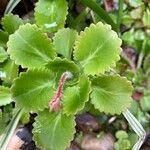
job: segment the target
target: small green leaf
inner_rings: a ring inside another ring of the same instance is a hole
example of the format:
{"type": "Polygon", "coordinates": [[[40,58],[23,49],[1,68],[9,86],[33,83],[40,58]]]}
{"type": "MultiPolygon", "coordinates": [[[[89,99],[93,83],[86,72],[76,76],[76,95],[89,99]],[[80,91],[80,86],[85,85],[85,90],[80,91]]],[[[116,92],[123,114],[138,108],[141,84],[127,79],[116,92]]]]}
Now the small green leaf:
{"type": "Polygon", "coordinates": [[[127,139],[128,137],[128,136],[127,132],[123,131],[124,130],[120,130],[118,131],[117,131],[115,135],[117,139],[121,139],[119,140],[123,139],[127,139]]]}
{"type": "Polygon", "coordinates": [[[149,68],[150,70],[150,54],[146,56],[144,60],[143,67],[145,71],[146,72],[149,68]]]}
{"type": "Polygon", "coordinates": [[[75,44],[74,56],[75,60],[79,61],[80,63],[83,67],[86,74],[93,74],[91,75],[102,73],[103,73],[111,68],[110,67],[114,66],[117,60],[118,61],[119,60],[119,56],[120,52],[121,41],[118,37],[116,33],[113,31],[109,25],[105,25],[100,22],[95,25],[93,24],[89,26],[91,27],[85,28],[84,32],[81,32],[81,33],[75,44]]]}
{"type": "Polygon", "coordinates": [[[41,149],[46,150],[65,150],[70,143],[73,139],[73,136],[75,132],[75,124],[74,117],[72,116],[67,116],[63,114],[59,113],[60,114],[54,113],[52,113],[47,110],[46,110],[42,112],[39,112],[35,122],[33,131],[34,137],[33,137],[38,147],[39,146],[41,149]]]}
{"type": "Polygon", "coordinates": [[[133,45],[135,41],[134,36],[134,32],[136,32],[132,29],[128,31],[123,33],[122,38],[122,40],[130,46],[134,46],[133,45]]]}
{"type": "Polygon", "coordinates": [[[131,100],[132,90],[132,86],[131,84],[126,78],[118,76],[109,76],[105,75],[103,76],[95,77],[92,81],[92,86],[91,101],[93,105],[94,103],[95,108],[102,112],[114,114],[119,114],[124,111],[130,106],[131,100]]]}
{"type": "Polygon", "coordinates": [[[30,122],[30,113],[28,112],[23,112],[22,117],[21,115],[20,121],[22,124],[26,124],[30,122]]]}
{"type": "Polygon", "coordinates": [[[54,58],[56,59],[50,61],[46,64],[46,68],[47,68],[54,72],[55,73],[61,74],[67,71],[69,71],[73,73],[75,73],[79,72],[79,69],[77,65],[72,61],[65,59],[67,58],[62,59],[58,57],[54,58]]]}
{"type": "Polygon", "coordinates": [[[0,106],[6,105],[12,102],[13,100],[12,101],[11,96],[10,89],[6,87],[2,86],[0,86],[0,106]]]}
{"type": "Polygon", "coordinates": [[[147,10],[144,12],[143,18],[143,22],[144,26],[146,26],[150,28],[150,10],[149,9],[145,9],[147,10]]]}
{"type": "Polygon", "coordinates": [[[140,101],[141,106],[143,111],[150,111],[150,88],[148,88],[148,89],[144,91],[144,95],[142,99],[140,101]]]}
{"type": "Polygon", "coordinates": [[[13,80],[18,76],[18,72],[19,70],[18,65],[15,64],[14,61],[13,61],[9,59],[8,60],[4,62],[4,63],[0,65],[0,77],[4,82],[9,84],[12,83],[13,80]]]}
{"type": "Polygon", "coordinates": [[[53,87],[54,81],[53,83],[53,78],[54,78],[52,74],[49,70],[42,68],[40,69],[28,70],[27,72],[23,73],[21,73],[20,77],[15,80],[13,85],[11,89],[13,98],[16,102],[18,106],[27,110],[28,111],[33,111],[43,110],[44,108],[48,108],[48,103],[51,98],[52,98],[54,89],[53,87]]]}
{"type": "Polygon", "coordinates": [[[36,25],[35,25],[28,24],[20,26],[20,27],[14,34],[10,35],[9,40],[7,44],[8,48],[8,53],[10,54],[10,58],[14,60],[16,64],[20,64],[24,67],[28,67],[31,68],[36,67],[38,68],[44,65],[50,60],[54,58],[56,54],[50,40],[36,25]]]}
{"type": "Polygon", "coordinates": [[[8,35],[9,37],[8,33],[1,30],[0,31],[0,46],[1,46],[5,47],[8,40],[8,35]]]}
{"type": "Polygon", "coordinates": [[[143,0],[128,0],[128,4],[129,2],[130,6],[135,7],[137,7],[141,5],[142,1],[143,0]]]}
{"type": "Polygon", "coordinates": [[[134,9],[133,8],[130,12],[130,15],[134,20],[139,19],[141,19],[142,15],[142,10],[143,12],[142,7],[138,7],[134,9]]]}
{"type": "Polygon", "coordinates": [[[0,63],[4,62],[7,58],[8,57],[7,53],[3,47],[0,47],[0,63]]]}
{"type": "Polygon", "coordinates": [[[19,27],[21,25],[23,25],[23,21],[20,17],[19,19],[19,16],[11,14],[7,14],[3,17],[5,18],[2,18],[2,23],[3,29],[9,33],[10,34],[14,33],[19,27]]]}
{"type": "Polygon", "coordinates": [[[72,50],[74,44],[77,36],[77,32],[75,30],[67,28],[65,28],[58,30],[58,31],[55,35],[53,39],[54,40],[53,42],[57,52],[67,58],[71,58],[72,50]]]}
{"type": "Polygon", "coordinates": [[[67,14],[67,10],[68,8],[66,0],[40,0],[36,3],[35,12],[35,16],[36,24],[40,26],[46,31],[56,31],[60,28],[64,27],[65,22],[67,14]]]}
{"type": "Polygon", "coordinates": [[[148,36],[144,38],[143,46],[145,54],[145,55],[150,54],[150,36],[148,36]]]}
{"type": "Polygon", "coordinates": [[[83,75],[82,75],[79,80],[79,82],[77,86],[69,87],[66,89],[63,95],[63,107],[64,113],[68,114],[66,115],[75,114],[84,108],[85,104],[89,99],[90,87],[90,82],[87,76],[83,75]]]}
{"type": "Polygon", "coordinates": [[[0,108],[0,135],[3,133],[7,125],[7,124],[1,110],[0,108]]]}

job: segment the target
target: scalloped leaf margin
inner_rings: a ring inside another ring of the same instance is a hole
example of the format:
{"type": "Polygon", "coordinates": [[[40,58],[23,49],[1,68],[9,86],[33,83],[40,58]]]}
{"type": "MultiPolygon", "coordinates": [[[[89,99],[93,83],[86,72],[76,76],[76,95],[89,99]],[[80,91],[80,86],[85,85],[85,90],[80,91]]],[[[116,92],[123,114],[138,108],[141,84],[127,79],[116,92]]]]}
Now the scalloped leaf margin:
{"type": "Polygon", "coordinates": [[[47,150],[64,150],[68,147],[70,143],[73,139],[75,131],[75,120],[74,116],[66,116],[65,114],[59,113],[58,114],[56,113],[49,112],[49,110],[45,110],[43,111],[38,113],[38,115],[35,120],[33,132],[33,137],[36,144],[38,146],[42,149],[47,150]]]}
{"type": "Polygon", "coordinates": [[[121,48],[120,49],[121,44],[121,40],[122,39],[118,38],[117,33],[112,30],[110,25],[104,25],[104,24],[100,22],[96,24],[91,24],[90,27],[86,27],[84,31],[81,32],[78,38],[75,43],[74,54],[74,59],[80,63],[84,69],[85,74],[89,74],[93,75],[101,73],[103,73],[106,71],[110,70],[111,67],[115,66],[116,60],[117,62],[120,58],[119,56],[121,48]]]}
{"type": "Polygon", "coordinates": [[[58,31],[55,35],[53,39],[53,43],[55,48],[57,52],[58,53],[69,59],[71,58],[73,46],[77,37],[78,34],[77,31],[74,30],[69,28],[65,28],[58,30],[58,31]]]}
{"type": "Polygon", "coordinates": [[[63,104],[63,109],[64,113],[68,115],[73,114],[75,114],[80,111],[84,108],[85,104],[89,99],[89,94],[91,90],[91,86],[89,85],[91,85],[88,77],[84,75],[81,75],[79,81],[78,85],[77,86],[69,87],[64,91],[62,102],[63,104]]]}
{"type": "Polygon", "coordinates": [[[19,74],[21,76],[15,79],[12,88],[11,86],[12,96],[16,103],[19,107],[24,109],[27,111],[31,111],[36,112],[39,110],[43,110],[46,108],[48,108],[48,103],[49,101],[52,97],[55,91],[53,87],[54,83],[54,79],[53,75],[48,69],[40,68],[41,69],[36,69],[28,70],[27,72],[19,74]]]}
{"type": "Polygon", "coordinates": [[[8,87],[0,86],[0,106],[3,106],[8,104],[12,102],[13,101],[11,97],[10,89],[8,87]]]}
{"type": "Polygon", "coordinates": [[[10,34],[14,33],[19,27],[19,26],[24,24],[22,19],[21,18],[20,19],[18,15],[14,15],[10,13],[11,14],[6,14],[2,19],[2,23],[1,23],[3,27],[3,29],[9,33],[10,34]]]}
{"type": "Polygon", "coordinates": [[[124,77],[122,77],[118,75],[110,75],[112,76],[102,75],[104,76],[99,76],[94,78],[92,81],[92,92],[90,98],[91,96],[91,103],[95,105],[93,106],[100,111],[103,112],[113,114],[119,114],[125,111],[126,111],[127,108],[129,108],[132,99],[131,98],[133,88],[130,82],[124,77]]]}
{"type": "Polygon", "coordinates": [[[35,16],[36,24],[41,27],[42,27],[42,29],[48,32],[51,32],[56,31],[60,28],[63,28],[65,23],[66,17],[68,13],[68,5],[66,0],[48,0],[42,1],[44,0],[39,0],[36,4],[34,16],[35,16]]]}
{"type": "Polygon", "coordinates": [[[35,24],[32,25],[28,23],[26,24],[19,27],[19,28],[14,34],[10,35],[9,40],[7,44],[8,50],[9,55],[10,53],[10,58],[15,61],[16,64],[21,65],[22,65],[22,67],[32,68],[34,67],[38,68],[45,65],[49,60],[53,59],[56,55],[55,51],[50,39],[49,39],[47,35],[42,32],[35,24]]]}

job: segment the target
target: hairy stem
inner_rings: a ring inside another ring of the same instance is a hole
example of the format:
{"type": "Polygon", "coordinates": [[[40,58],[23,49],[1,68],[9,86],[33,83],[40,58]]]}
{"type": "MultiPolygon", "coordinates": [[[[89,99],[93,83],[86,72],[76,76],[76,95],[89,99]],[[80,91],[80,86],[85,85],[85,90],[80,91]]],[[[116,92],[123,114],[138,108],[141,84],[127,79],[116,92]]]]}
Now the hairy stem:
{"type": "Polygon", "coordinates": [[[67,72],[64,72],[61,76],[58,86],[58,87],[53,98],[52,99],[51,101],[50,99],[49,106],[50,110],[56,112],[60,110],[61,106],[60,107],[60,102],[62,97],[63,87],[65,83],[65,81],[72,78],[72,74],[71,73],[66,71],[67,72]]]}

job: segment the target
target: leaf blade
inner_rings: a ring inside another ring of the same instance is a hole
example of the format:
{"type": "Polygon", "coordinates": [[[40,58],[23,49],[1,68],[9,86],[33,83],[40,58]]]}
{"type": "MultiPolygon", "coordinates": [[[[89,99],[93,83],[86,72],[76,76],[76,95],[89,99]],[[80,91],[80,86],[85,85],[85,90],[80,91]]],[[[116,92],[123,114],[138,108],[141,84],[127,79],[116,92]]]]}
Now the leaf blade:
{"type": "Polygon", "coordinates": [[[12,93],[12,97],[13,97],[16,103],[19,107],[23,108],[27,111],[31,111],[35,112],[39,110],[44,110],[42,109],[48,108],[48,103],[51,98],[52,98],[54,89],[53,86],[54,81],[50,79],[54,77],[53,76],[52,74],[49,70],[42,68],[38,69],[34,69],[26,71],[28,72],[22,73],[21,73],[20,77],[16,78],[13,85],[11,89],[12,93]]]}
{"type": "Polygon", "coordinates": [[[92,80],[92,88],[91,99],[91,103],[94,104],[95,108],[102,112],[114,114],[119,114],[124,111],[130,106],[131,100],[132,88],[131,84],[126,78],[118,76],[112,76],[102,75],[104,76],[100,76],[92,80]]]}
{"type": "Polygon", "coordinates": [[[115,65],[115,62],[119,60],[120,48],[121,44],[121,40],[120,40],[115,32],[110,29],[112,28],[108,25],[105,25],[100,22],[95,25],[93,24],[89,26],[91,27],[85,28],[85,29],[79,36],[79,37],[75,43],[74,54],[74,59],[80,62],[80,63],[84,69],[85,74],[90,74],[92,75],[102,73],[109,70],[110,68],[111,67],[115,65]],[[108,36],[109,34],[109,38],[108,36]],[[94,41],[93,39],[94,37],[94,41]]]}
{"type": "Polygon", "coordinates": [[[8,104],[12,102],[13,101],[11,97],[10,89],[6,87],[2,86],[0,86],[0,106],[3,106],[8,104]]]}
{"type": "Polygon", "coordinates": [[[9,40],[7,44],[8,48],[8,53],[10,54],[10,58],[15,61],[16,64],[22,65],[22,67],[26,67],[31,68],[36,67],[38,68],[45,65],[48,61],[54,58],[56,54],[50,39],[48,39],[47,35],[42,32],[36,25],[32,25],[27,23],[26,25],[20,26],[20,27],[14,34],[10,35],[9,40]]]}
{"type": "Polygon", "coordinates": [[[73,135],[75,132],[75,124],[74,117],[72,116],[67,116],[63,114],[59,113],[60,114],[55,113],[51,113],[47,110],[44,111],[39,113],[34,124],[33,135],[34,133],[34,140],[35,140],[37,145],[43,149],[47,149],[47,150],[51,149],[56,150],[63,150],[68,146],[69,146],[70,141],[73,139],[73,135]]]}
{"type": "Polygon", "coordinates": [[[87,76],[83,75],[81,76],[80,77],[79,82],[77,86],[69,87],[64,91],[63,97],[62,102],[63,100],[63,110],[65,114],[70,115],[75,114],[80,111],[84,108],[85,104],[89,99],[89,94],[91,90],[90,87],[90,82],[87,76]]]}
{"type": "Polygon", "coordinates": [[[18,15],[14,15],[10,13],[10,14],[5,15],[2,19],[2,23],[3,29],[9,33],[10,34],[14,33],[19,27],[21,25],[23,25],[23,20],[21,18],[20,19],[18,15]]]}
{"type": "Polygon", "coordinates": [[[55,48],[58,53],[63,55],[63,56],[67,58],[71,58],[72,49],[75,42],[77,36],[77,32],[75,30],[67,28],[65,28],[58,30],[58,31],[55,35],[53,39],[53,41],[55,48]]]}
{"type": "Polygon", "coordinates": [[[0,63],[4,62],[7,58],[8,57],[7,53],[4,48],[0,46],[0,63]]]}
{"type": "Polygon", "coordinates": [[[62,28],[64,26],[67,14],[68,7],[67,4],[66,0],[59,0],[55,1],[51,0],[47,1],[39,0],[36,4],[34,16],[35,16],[36,24],[43,28],[43,30],[50,32],[57,31],[57,29],[62,28]]]}

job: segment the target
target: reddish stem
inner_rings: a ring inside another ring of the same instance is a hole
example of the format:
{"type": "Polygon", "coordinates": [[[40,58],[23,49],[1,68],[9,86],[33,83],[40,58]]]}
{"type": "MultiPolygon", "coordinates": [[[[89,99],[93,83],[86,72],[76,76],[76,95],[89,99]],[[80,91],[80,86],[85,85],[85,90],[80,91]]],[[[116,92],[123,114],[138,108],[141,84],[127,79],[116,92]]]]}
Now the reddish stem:
{"type": "Polygon", "coordinates": [[[61,106],[60,105],[60,101],[62,97],[63,86],[64,86],[66,80],[72,78],[72,74],[69,72],[64,72],[61,76],[58,86],[58,87],[53,98],[52,99],[49,103],[49,107],[51,111],[55,111],[56,112],[60,110],[61,106]]]}

